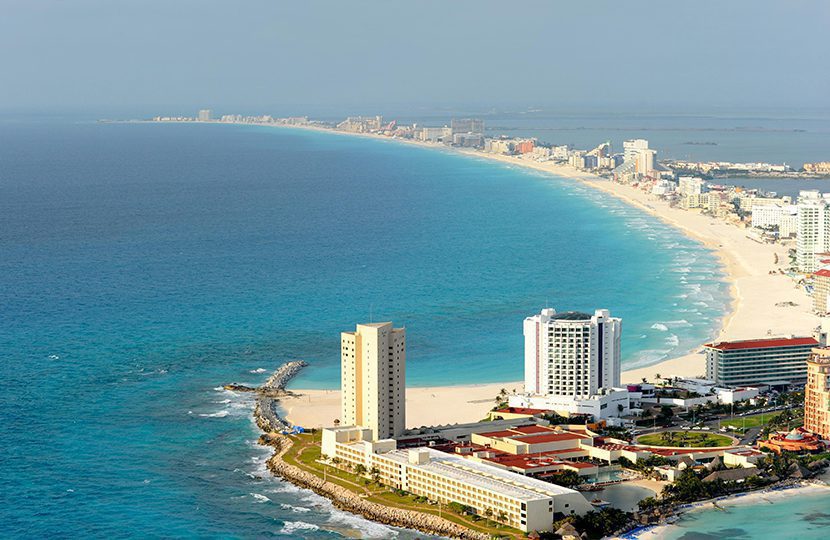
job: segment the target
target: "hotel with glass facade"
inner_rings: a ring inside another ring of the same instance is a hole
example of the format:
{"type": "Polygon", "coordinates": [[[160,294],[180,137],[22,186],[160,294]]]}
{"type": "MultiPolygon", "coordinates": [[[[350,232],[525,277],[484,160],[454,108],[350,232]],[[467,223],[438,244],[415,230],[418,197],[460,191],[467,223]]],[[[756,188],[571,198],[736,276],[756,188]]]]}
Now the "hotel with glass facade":
{"type": "Polygon", "coordinates": [[[778,385],[806,383],[807,377],[807,360],[812,350],[818,343],[815,339],[808,337],[793,337],[791,338],[777,338],[711,343],[705,345],[706,355],[706,377],[718,386],[733,387],[757,384],[778,385]]]}

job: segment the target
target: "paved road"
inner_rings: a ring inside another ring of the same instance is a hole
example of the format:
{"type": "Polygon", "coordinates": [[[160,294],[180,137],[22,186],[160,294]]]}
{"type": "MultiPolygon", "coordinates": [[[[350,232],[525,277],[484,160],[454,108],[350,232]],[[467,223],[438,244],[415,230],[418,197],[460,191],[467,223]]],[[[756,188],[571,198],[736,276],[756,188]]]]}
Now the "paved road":
{"type": "Polygon", "coordinates": [[[760,433],[762,429],[761,427],[754,427],[756,428],[751,428],[746,432],[741,440],[740,445],[750,445],[754,444],[760,433]]]}

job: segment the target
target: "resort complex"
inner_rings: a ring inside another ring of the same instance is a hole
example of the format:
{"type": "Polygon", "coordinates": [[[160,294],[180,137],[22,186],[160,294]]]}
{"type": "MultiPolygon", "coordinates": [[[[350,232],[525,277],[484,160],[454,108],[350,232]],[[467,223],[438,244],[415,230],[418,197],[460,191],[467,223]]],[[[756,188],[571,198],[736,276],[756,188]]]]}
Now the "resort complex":
{"type": "Polygon", "coordinates": [[[526,392],[501,397],[501,402],[480,422],[406,428],[404,424],[406,351],[405,331],[388,322],[357,325],[356,332],[344,332],[341,337],[342,419],[337,426],[323,428],[320,443],[320,461],[439,506],[453,507],[525,533],[551,531],[565,518],[583,516],[603,506],[579,491],[609,480],[616,483],[639,477],[643,471],[665,483],[681,482],[692,471],[708,483],[719,481],[737,486],[747,481],[768,483],[776,481],[766,469],[767,452],[741,442],[739,436],[709,433],[705,423],[698,432],[670,427],[673,407],[690,415],[704,407],[749,407],[777,384],[786,388],[801,379],[800,371],[787,371],[787,365],[800,361],[808,373],[805,400],[805,428],[772,432],[759,446],[769,452],[817,453],[826,449],[816,429],[827,429],[829,357],[813,338],[710,345],[722,380],[732,381],[736,370],[765,373],[764,384],[724,389],[707,380],[673,380],[673,385],[619,385],[621,319],[612,317],[607,310],[596,310],[594,315],[546,309],[524,320],[526,392]],[[634,428],[652,422],[643,415],[657,408],[662,427],[640,437],[634,428]],[[804,345],[813,346],[811,361],[791,359],[790,348],[798,355],[804,345]]]}
{"type": "Polygon", "coordinates": [[[323,430],[322,454],[339,460],[342,465],[351,468],[363,467],[368,471],[376,470],[382,483],[445,504],[456,503],[471,507],[481,515],[488,513],[495,516],[498,521],[522,531],[549,531],[554,521],[568,515],[583,514],[591,508],[587,500],[577,491],[525,476],[475,460],[427,447],[397,449],[395,440],[368,441],[368,432],[358,427],[343,427],[323,430]]]}
{"type": "MultiPolygon", "coordinates": [[[[341,466],[356,470],[374,471],[382,483],[444,504],[455,503],[467,505],[482,515],[487,512],[506,525],[525,531],[550,529],[555,519],[588,511],[591,507],[578,492],[521,475],[502,467],[491,466],[469,454],[438,451],[434,448],[436,441],[447,443],[440,430],[433,430],[431,440],[408,436],[404,429],[405,331],[387,323],[358,324],[356,331],[342,334],[341,346],[343,426],[323,429],[321,452],[341,466]]],[[[475,426],[462,427],[454,426],[450,431],[454,440],[476,438],[475,426]]]]}

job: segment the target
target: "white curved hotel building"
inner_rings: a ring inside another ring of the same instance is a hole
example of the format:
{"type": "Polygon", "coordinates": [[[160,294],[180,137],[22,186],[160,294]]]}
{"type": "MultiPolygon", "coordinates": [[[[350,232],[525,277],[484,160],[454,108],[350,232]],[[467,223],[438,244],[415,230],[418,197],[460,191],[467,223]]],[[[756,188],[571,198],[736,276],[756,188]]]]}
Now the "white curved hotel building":
{"type": "Polygon", "coordinates": [[[525,354],[525,391],[532,394],[585,399],[597,394],[601,388],[609,389],[620,386],[620,352],[621,318],[611,317],[609,310],[596,310],[593,316],[585,313],[575,312],[557,313],[553,308],[545,308],[539,314],[526,318],[524,322],[525,354]]]}

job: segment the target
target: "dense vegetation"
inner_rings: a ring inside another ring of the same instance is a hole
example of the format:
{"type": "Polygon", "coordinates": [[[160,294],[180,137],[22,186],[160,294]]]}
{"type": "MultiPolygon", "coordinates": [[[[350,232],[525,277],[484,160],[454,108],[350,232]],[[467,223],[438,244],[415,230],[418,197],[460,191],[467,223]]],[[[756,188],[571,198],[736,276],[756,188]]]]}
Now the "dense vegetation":
{"type": "MultiPolygon", "coordinates": [[[[582,516],[569,516],[555,523],[552,530],[556,531],[565,524],[569,523],[578,531],[587,535],[588,538],[595,539],[599,539],[612,534],[626,527],[630,522],[633,515],[618,509],[608,507],[598,511],[589,512],[582,516]]],[[[557,539],[560,537],[554,532],[540,534],[540,538],[545,539],[557,539]]]]}
{"type": "Polygon", "coordinates": [[[548,481],[554,484],[566,487],[573,488],[583,483],[583,481],[579,475],[575,471],[565,470],[567,471],[562,471],[545,478],[548,481]]]}

